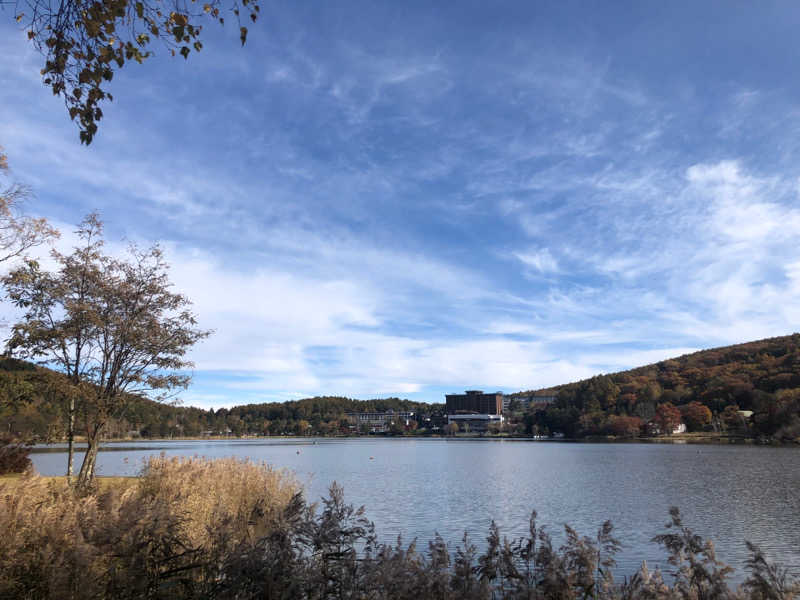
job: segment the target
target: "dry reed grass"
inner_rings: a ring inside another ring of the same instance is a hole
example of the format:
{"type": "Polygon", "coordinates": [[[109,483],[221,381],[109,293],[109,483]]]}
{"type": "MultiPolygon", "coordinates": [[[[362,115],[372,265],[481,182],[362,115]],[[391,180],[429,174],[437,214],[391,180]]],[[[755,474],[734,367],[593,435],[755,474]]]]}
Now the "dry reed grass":
{"type": "Polygon", "coordinates": [[[271,515],[283,509],[299,488],[292,476],[262,464],[231,459],[169,458],[152,457],[139,477],[126,485],[103,486],[84,496],[76,495],[63,479],[44,478],[34,474],[0,483],[0,598],[161,597],[165,574],[196,571],[199,556],[219,556],[270,531],[271,515]]]}
{"type": "Polygon", "coordinates": [[[263,535],[264,531],[254,531],[253,512],[270,512],[283,509],[300,487],[294,476],[283,470],[273,468],[266,464],[232,458],[211,460],[197,457],[190,458],[180,457],[167,458],[163,456],[150,458],[140,478],[137,493],[142,498],[149,497],[179,508],[184,517],[183,527],[189,543],[196,547],[210,544],[210,536],[220,523],[225,523],[235,531],[235,538],[239,540],[256,535],[263,535]]]}

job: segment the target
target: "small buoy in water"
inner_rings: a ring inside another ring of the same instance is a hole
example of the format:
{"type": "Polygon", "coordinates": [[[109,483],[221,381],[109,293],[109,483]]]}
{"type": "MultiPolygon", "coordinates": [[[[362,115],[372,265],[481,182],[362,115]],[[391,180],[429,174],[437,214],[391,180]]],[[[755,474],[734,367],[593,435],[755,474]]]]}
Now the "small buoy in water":
{"type": "Polygon", "coordinates": [[[374,457],[370,456],[369,458],[370,460],[374,460],[374,457]]]}
{"type": "Polygon", "coordinates": [[[298,454],[299,456],[300,452],[299,449],[298,451],[297,449],[296,454],[298,454]]]}

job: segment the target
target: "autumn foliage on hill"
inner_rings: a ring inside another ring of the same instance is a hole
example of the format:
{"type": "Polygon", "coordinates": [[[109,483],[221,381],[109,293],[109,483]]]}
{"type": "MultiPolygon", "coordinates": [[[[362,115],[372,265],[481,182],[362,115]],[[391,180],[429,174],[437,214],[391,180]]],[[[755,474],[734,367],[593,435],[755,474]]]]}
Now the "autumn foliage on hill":
{"type": "Polygon", "coordinates": [[[599,376],[554,388],[551,393],[557,393],[557,401],[545,410],[538,410],[528,418],[529,427],[564,432],[568,436],[619,434],[624,422],[633,431],[633,421],[620,421],[621,418],[639,419],[642,424],[654,421],[664,433],[679,419],[692,431],[712,430],[789,440],[800,439],[800,333],[791,335],[703,351],[622,372],[599,376]]]}

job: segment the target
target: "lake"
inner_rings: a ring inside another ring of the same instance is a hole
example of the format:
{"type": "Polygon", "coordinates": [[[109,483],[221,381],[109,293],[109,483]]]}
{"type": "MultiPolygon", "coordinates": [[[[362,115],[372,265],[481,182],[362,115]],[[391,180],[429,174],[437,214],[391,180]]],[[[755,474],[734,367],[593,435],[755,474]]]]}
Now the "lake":
{"type": "MultiPolygon", "coordinates": [[[[679,506],[686,524],[700,534],[714,540],[718,558],[736,568],[735,580],[742,580],[746,556],[745,539],[760,545],[767,555],[788,567],[794,576],[800,576],[800,448],[729,445],[566,443],[502,440],[371,438],[284,438],[249,440],[123,442],[106,444],[97,461],[99,475],[136,475],[145,457],[163,452],[168,456],[245,457],[293,470],[306,488],[307,498],[318,501],[333,480],[343,485],[347,501],[365,507],[382,540],[394,542],[401,533],[405,542],[417,537],[423,550],[437,531],[455,548],[466,529],[477,546],[482,546],[492,518],[510,538],[524,534],[533,508],[556,540],[562,540],[563,523],[571,524],[580,534],[592,536],[605,519],[611,519],[624,547],[618,558],[618,574],[631,575],[645,558],[649,566],[670,569],[658,547],[650,542],[668,520],[669,506],[679,506]]],[[[62,475],[67,459],[63,445],[36,449],[32,457],[36,470],[45,475],[62,475]]],[[[77,453],[76,469],[82,457],[77,453]]]]}

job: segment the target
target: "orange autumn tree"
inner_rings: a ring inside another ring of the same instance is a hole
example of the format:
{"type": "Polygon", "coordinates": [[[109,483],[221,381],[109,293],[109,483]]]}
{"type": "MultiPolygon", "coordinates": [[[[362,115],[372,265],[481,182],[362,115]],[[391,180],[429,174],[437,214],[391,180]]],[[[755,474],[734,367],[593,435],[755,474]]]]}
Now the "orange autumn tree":
{"type": "Polygon", "coordinates": [[[653,421],[655,422],[662,434],[671,435],[675,429],[681,422],[681,412],[672,403],[667,402],[658,405],[653,421]]]}
{"type": "Polygon", "coordinates": [[[696,401],[693,401],[683,406],[680,410],[683,420],[689,431],[701,431],[706,426],[710,424],[712,419],[712,414],[709,408],[696,401]]]}

